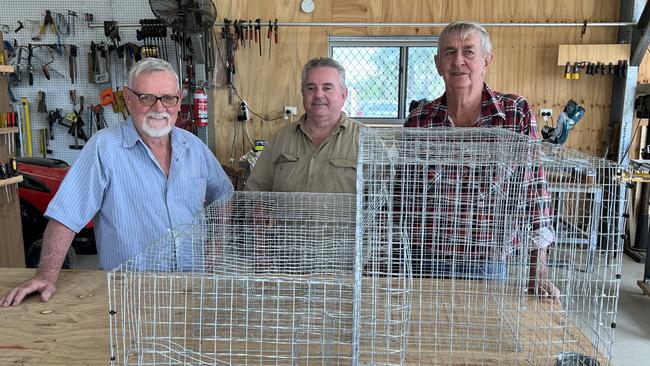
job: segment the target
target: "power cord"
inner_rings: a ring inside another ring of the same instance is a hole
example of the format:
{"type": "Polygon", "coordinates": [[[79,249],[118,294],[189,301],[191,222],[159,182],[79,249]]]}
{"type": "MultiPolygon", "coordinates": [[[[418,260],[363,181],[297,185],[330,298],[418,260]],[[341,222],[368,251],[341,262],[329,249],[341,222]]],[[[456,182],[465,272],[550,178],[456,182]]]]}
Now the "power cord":
{"type": "MultiPolygon", "coordinates": [[[[284,118],[284,113],[281,113],[278,117],[267,118],[257,113],[248,105],[248,109],[250,113],[265,121],[276,121],[284,118]]],[[[239,99],[240,103],[242,102],[246,103],[242,97],[238,93],[237,87],[233,83],[228,86],[233,90],[235,95],[239,99]]],[[[217,46],[216,49],[222,66],[225,71],[226,68],[226,64],[221,54],[220,47],[217,46]]]]}
{"type": "Polygon", "coordinates": [[[636,127],[632,136],[630,140],[630,142],[625,152],[621,158],[621,160],[619,163],[619,165],[623,163],[623,161],[627,155],[632,145],[637,132],[640,126],[640,118],[637,118],[636,123],[636,127]]]}

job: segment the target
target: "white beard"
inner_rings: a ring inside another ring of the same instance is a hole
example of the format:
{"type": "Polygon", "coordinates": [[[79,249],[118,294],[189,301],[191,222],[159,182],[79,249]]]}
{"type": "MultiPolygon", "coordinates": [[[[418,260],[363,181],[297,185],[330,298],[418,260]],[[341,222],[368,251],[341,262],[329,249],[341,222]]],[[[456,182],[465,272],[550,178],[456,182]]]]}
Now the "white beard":
{"type": "Polygon", "coordinates": [[[149,136],[153,138],[158,138],[166,136],[171,132],[173,126],[170,114],[166,112],[149,112],[145,114],[143,123],[140,125],[143,132],[149,136]],[[162,126],[158,121],[150,121],[150,117],[152,119],[166,119],[167,122],[162,126]]]}

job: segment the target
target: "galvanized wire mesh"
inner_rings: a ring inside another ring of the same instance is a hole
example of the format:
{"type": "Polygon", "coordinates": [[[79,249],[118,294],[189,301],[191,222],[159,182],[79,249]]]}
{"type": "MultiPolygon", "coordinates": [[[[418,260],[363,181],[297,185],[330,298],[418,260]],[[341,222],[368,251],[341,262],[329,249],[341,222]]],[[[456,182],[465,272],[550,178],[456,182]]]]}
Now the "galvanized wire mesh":
{"type": "MultiPolygon", "coordinates": [[[[231,200],[211,205],[195,224],[176,230],[141,254],[109,273],[109,285],[111,316],[111,351],[115,364],[265,364],[282,365],[307,364],[350,365],[353,359],[363,359],[354,345],[355,329],[363,329],[363,337],[372,337],[375,343],[370,354],[389,364],[398,364],[405,345],[405,331],[408,317],[398,315],[408,309],[403,279],[375,282],[371,290],[363,291],[375,301],[370,309],[362,309],[359,304],[359,283],[355,276],[355,196],[343,194],[318,194],[237,192],[231,200]],[[354,320],[355,306],[363,315],[363,320],[354,320]]],[[[377,277],[386,277],[386,273],[376,273],[377,277]]]]}
{"type": "Polygon", "coordinates": [[[530,354],[538,357],[537,363],[543,364],[548,357],[556,354],[560,357],[578,359],[581,354],[608,366],[611,362],[621,273],[624,221],[623,215],[624,189],[617,178],[620,168],[613,162],[585,155],[573,150],[550,144],[542,144],[543,160],[553,204],[553,219],[556,235],[555,245],[549,249],[549,260],[550,278],[561,290],[561,306],[551,306],[538,302],[533,303],[535,330],[530,354]]]}
{"type": "Polygon", "coordinates": [[[405,364],[448,364],[483,365],[506,364],[557,365],[576,364],[607,365],[610,361],[618,293],[622,231],[620,185],[616,180],[617,168],[613,163],[580,155],[572,150],[531,140],[525,136],[501,129],[363,129],[360,139],[358,185],[361,217],[384,206],[381,222],[406,239],[401,241],[411,247],[413,282],[411,320],[405,364]],[[527,295],[528,288],[534,288],[539,275],[530,268],[541,268],[532,254],[548,246],[549,253],[548,278],[561,290],[560,303],[527,295]]]}
{"type": "Polygon", "coordinates": [[[409,345],[406,362],[415,364],[468,362],[490,364],[495,360],[492,355],[507,350],[513,354],[518,353],[523,343],[520,332],[521,311],[527,277],[527,251],[533,223],[532,211],[535,203],[530,194],[534,187],[526,178],[539,169],[539,149],[524,136],[497,129],[485,131],[474,129],[461,130],[363,129],[361,140],[359,163],[364,201],[382,199],[388,219],[383,221],[395,227],[405,238],[412,251],[413,288],[409,345]]]}
{"type": "Polygon", "coordinates": [[[211,205],[195,224],[174,231],[143,253],[109,273],[111,352],[115,364],[137,364],[392,365],[444,364],[485,365],[610,365],[621,269],[623,189],[617,179],[618,167],[613,163],[583,155],[564,147],[546,144],[503,129],[398,129],[365,129],[361,131],[356,195],[335,194],[238,192],[231,200],[211,205]],[[558,302],[528,294],[540,279],[539,250],[548,250],[548,278],[562,293],[558,302]]]}

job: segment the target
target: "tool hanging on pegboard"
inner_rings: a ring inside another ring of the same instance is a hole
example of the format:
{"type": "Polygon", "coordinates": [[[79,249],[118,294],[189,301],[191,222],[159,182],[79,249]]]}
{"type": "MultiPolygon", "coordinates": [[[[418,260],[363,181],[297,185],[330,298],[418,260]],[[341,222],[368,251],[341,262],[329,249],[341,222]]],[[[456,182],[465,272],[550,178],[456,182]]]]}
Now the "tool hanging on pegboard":
{"type": "Polygon", "coordinates": [[[38,91],[37,96],[38,94],[38,102],[37,111],[40,113],[48,113],[48,111],[46,103],[46,96],[45,92],[41,90],[42,91],[38,91]]]}
{"type": "Polygon", "coordinates": [[[33,37],[32,40],[36,41],[40,41],[45,34],[48,26],[51,32],[51,33],[56,35],[57,33],[57,29],[54,23],[50,10],[46,10],[44,18],[39,30],[38,34],[33,37]]]}
{"type": "Polygon", "coordinates": [[[168,56],[166,40],[167,36],[167,27],[160,19],[141,19],[139,22],[142,28],[136,31],[136,39],[143,41],[144,45],[141,49],[142,57],[154,57],[168,60],[168,56]]]}
{"type": "Polygon", "coordinates": [[[23,126],[24,145],[26,146],[26,153],[28,157],[32,157],[32,146],[31,129],[31,125],[30,104],[27,97],[21,97],[22,113],[23,117],[21,119],[23,126]]]}
{"type": "Polygon", "coordinates": [[[40,72],[47,80],[51,80],[53,74],[65,78],[65,76],[55,68],[52,65],[55,60],[55,56],[52,51],[59,47],[70,47],[66,45],[44,44],[35,44],[29,43],[26,45],[18,45],[16,41],[12,46],[13,50],[9,57],[9,63],[14,66],[14,72],[10,76],[10,85],[17,86],[22,82],[24,73],[28,74],[29,85],[33,86],[35,76],[40,72]]]}
{"type": "Polygon", "coordinates": [[[104,34],[107,38],[107,39],[111,41],[114,47],[118,47],[121,41],[121,38],[119,34],[119,29],[117,26],[117,22],[115,21],[104,21],[104,34]]]}
{"type": "MultiPolygon", "coordinates": [[[[115,14],[129,14],[131,19],[152,17],[149,4],[124,0],[113,0],[108,7],[100,2],[85,2],[82,7],[73,4],[52,6],[49,0],[30,0],[28,6],[8,2],[4,8],[11,17],[0,23],[0,31],[4,30],[3,23],[8,24],[7,53],[7,64],[14,66],[15,72],[9,76],[10,87],[21,105],[21,96],[26,96],[31,104],[31,140],[33,144],[32,155],[39,155],[39,133],[49,126],[49,110],[62,109],[64,124],[72,125],[65,117],[70,111],[67,93],[60,91],[75,89],[86,97],[85,113],[79,113],[84,124],[83,129],[88,137],[94,132],[97,124],[87,106],[89,101],[95,106],[101,101],[113,100],[112,108],[118,115],[107,113],[100,123],[104,127],[117,125],[122,119],[119,113],[127,113],[123,108],[121,87],[126,83],[126,74],[135,60],[141,42],[136,40],[136,28],[125,27],[115,14]],[[103,41],[108,47],[105,59],[103,46],[96,47],[97,55],[90,67],[88,60],[91,42],[98,45],[103,41]],[[43,100],[36,94],[40,90],[45,92],[47,113],[43,113],[43,100]],[[95,73],[99,82],[107,81],[106,85],[94,83],[95,73]],[[28,85],[30,72],[33,86],[28,85]],[[112,92],[107,91],[109,82],[112,87],[112,92]],[[33,41],[31,37],[39,37],[40,41],[33,41]],[[100,95],[100,87],[107,92],[100,95]],[[101,77],[105,70],[106,77],[101,77]]],[[[73,163],[79,152],[68,148],[74,137],[56,123],[52,129],[48,129],[49,149],[54,151],[52,157],[73,163]]],[[[173,50],[164,50],[165,43],[172,48],[172,44],[162,39],[149,39],[147,43],[159,45],[162,58],[167,54],[176,69],[173,50]]],[[[78,145],[83,145],[83,139],[79,138],[78,145]]],[[[161,26],[161,31],[172,31],[161,26]]],[[[27,137],[22,144],[26,147],[27,137]]]]}

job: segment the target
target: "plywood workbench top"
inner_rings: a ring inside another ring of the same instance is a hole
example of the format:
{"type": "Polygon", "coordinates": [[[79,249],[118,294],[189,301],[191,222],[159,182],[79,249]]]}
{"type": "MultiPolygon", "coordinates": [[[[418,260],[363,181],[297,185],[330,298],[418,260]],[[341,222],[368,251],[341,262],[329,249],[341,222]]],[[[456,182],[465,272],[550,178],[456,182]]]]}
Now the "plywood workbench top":
{"type": "MultiPolygon", "coordinates": [[[[49,302],[43,304],[38,296],[32,296],[16,307],[0,308],[0,365],[110,365],[107,280],[105,271],[65,270],[61,273],[56,294],[49,302]]],[[[589,341],[575,326],[561,326],[553,320],[559,314],[553,305],[549,303],[548,307],[538,307],[538,314],[523,311],[521,320],[526,331],[522,330],[522,339],[526,340],[530,335],[527,331],[539,332],[541,327],[551,328],[558,331],[565,339],[572,339],[572,344],[556,345],[564,350],[592,354],[593,350],[589,341]]],[[[34,274],[34,269],[0,268],[0,293],[3,294],[34,274]]],[[[550,344],[530,348],[531,344],[523,341],[524,347],[519,354],[525,359],[534,360],[536,364],[555,364],[554,359],[549,357],[549,350],[543,346],[555,348],[550,344]]],[[[408,354],[405,364],[414,365],[422,363],[420,351],[413,349],[408,354]]],[[[517,364],[516,355],[504,352],[501,356],[505,364],[517,364]]],[[[485,352],[480,352],[475,355],[468,353],[460,361],[467,361],[476,356],[479,361],[485,359],[485,352]]],[[[431,314],[430,308],[423,312],[414,307],[411,312],[415,322],[419,321],[416,314],[431,314]]],[[[437,352],[438,361],[446,364],[442,353],[437,352]]],[[[607,361],[603,358],[601,364],[606,365],[607,361]]],[[[434,357],[429,352],[426,357],[434,357]]],[[[484,360],[477,363],[485,364],[484,360]]],[[[529,308],[535,308],[531,303],[529,308]]]]}
{"type": "MultiPolygon", "coordinates": [[[[106,271],[63,271],[58,283],[57,291],[52,299],[46,303],[41,302],[39,296],[32,296],[18,307],[0,308],[0,365],[109,365],[108,299],[107,292],[106,271]]],[[[18,269],[0,268],[0,293],[3,294],[34,274],[34,269],[18,269]]]]}

